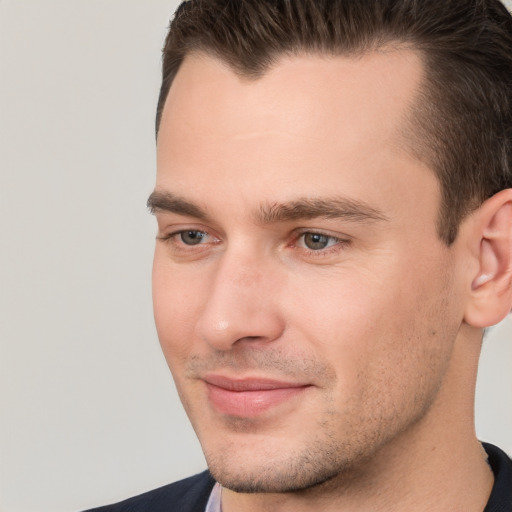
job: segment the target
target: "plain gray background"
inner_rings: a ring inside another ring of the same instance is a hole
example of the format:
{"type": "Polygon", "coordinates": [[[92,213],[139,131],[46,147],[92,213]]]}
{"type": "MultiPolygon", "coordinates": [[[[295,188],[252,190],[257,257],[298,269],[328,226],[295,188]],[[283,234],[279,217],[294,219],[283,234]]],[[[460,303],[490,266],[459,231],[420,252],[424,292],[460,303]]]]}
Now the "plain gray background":
{"type": "MultiPolygon", "coordinates": [[[[199,446],[183,412],[159,347],[152,319],[150,276],[155,227],[144,205],[152,189],[155,170],[153,121],[160,76],[160,50],[170,17],[178,2],[169,0],[0,0],[0,382],[0,512],[56,512],[71,511],[119,500],[202,470],[205,466],[199,446]]],[[[493,441],[512,454],[512,321],[508,319],[490,333],[485,343],[477,397],[477,429],[482,439],[493,441]]]]}

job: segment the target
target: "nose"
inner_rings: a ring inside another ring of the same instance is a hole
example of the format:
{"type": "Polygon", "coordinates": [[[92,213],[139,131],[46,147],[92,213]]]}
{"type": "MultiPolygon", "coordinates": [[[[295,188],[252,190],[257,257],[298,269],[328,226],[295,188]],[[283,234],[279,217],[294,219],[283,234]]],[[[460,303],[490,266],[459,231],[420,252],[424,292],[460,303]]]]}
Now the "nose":
{"type": "Polygon", "coordinates": [[[210,288],[200,317],[196,325],[199,337],[215,349],[225,351],[229,350],[235,345],[247,342],[256,343],[268,343],[280,337],[284,328],[284,320],[280,311],[277,297],[278,277],[262,259],[246,258],[235,255],[225,255],[217,264],[215,272],[210,281],[210,288]]]}

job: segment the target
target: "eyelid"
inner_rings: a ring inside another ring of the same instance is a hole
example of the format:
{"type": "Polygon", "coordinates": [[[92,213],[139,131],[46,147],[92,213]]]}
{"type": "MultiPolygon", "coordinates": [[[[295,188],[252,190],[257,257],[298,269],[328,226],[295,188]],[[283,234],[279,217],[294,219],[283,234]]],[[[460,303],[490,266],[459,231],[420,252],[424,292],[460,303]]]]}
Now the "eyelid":
{"type": "Polygon", "coordinates": [[[210,229],[206,228],[202,225],[192,224],[184,224],[166,226],[165,228],[159,229],[159,233],[156,238],[161,241],[170,245],[177,251],[185,251],[198,250],[202,249],[206,246],[219,243],[220,241],[220,237],[210,229]],[[206,242],[190,245],[179,240],[179,236],[180,234],[192,231],[205,234],[206,242]]]}
{"type": "Polygon", "coordinates": [[[172,231],[166,234],[160,235],[157,238],[164,240],[168,240],[179,236],[184,233],[191,232],[195,232],[200,233],[205,235],[205,237],[213,238],[214,240],[218,240],[218,238],[207,231],[202,229],[194,228],[183,228],[185,229],[180,229],[172,231]]]}
{"type": "Polygon", "coordinates": [[[295,230],[294,239],[297,240],[303,236],[307,234],[319,235],[334,239],[341,241],[350,241],[351,237],[348,235],[324,229],[309,228],[300,228],[295,230]]]}
{"type": "Polygon", "coordinates": [[[298,249],[311,258],[320,258],[334,255],[344,250],[353,241],[350,237],[338,233],[334,234],[328,231],[320,229],[313,229],[303,228],[297,231],[292,243],[292,247],[298,249]],[[312,234],[324,236],[333,240],[337,243],[330,245],[323,249],[315,250],[299,246],[298,242],[305,234],[312,234]]]}

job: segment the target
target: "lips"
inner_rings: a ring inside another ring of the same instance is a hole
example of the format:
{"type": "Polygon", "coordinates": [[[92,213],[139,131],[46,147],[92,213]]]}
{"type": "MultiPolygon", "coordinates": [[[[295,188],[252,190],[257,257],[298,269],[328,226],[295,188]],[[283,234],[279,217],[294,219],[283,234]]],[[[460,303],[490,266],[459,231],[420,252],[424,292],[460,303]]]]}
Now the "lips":
{"type": "Polygon", "coordinates": [[[203,379],[208,390],[208,399],[218,412],[231,416],[242,417],[255,417],[284,403],[295,399],[303,393],[311,385],[299,383],[293,383],[261,378],[233,379],[217,375],[209,375],[203,379]]]}

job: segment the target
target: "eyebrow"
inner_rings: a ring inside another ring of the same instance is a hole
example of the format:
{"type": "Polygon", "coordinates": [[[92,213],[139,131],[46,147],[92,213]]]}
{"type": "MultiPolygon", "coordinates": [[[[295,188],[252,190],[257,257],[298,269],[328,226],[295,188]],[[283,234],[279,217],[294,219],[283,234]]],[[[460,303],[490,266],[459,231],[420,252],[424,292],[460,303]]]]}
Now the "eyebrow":
{"type": "Polygon", "coordinates": [[[341,197],[325,198],[312,198],[306,197],[285,203],[272,203],[261,207],[258,216],[261,222],[266,224],[304,219],[304,220],[317,218],[332,219],[343,219],[354,222],[368,222],[387,221],[388,219],[382,212],[374,208],[362,201],[341,197]]]}
{"type": "Polygon", "coordinates": [[[147,201],[147,206],[151,214],[153,214],[164,211],[181,215],[194,217],[201,220],[207,220],[210,218],[203,209],[191,202],[168,192],[153,191],[150,195],[147,201]]]}
{"type": "MultiPolygon", "coordinates": [[[[385,221],[389,220],[382,212],[362,201],[341,197],[323,198],[303,197],[292,201],[281,203],[274,202],[262,205],[256,212],[256,221],[262,224],[272,224],[282,222],[320,218],[329,219],[344,219],[348,221],[361,223],[385,221]]],[[[189,216],[205,221],[209,220],[209,216],[204,209],[185,199],[168,192],[155,191],[148,197],[147,206],[152,214],[164,211],[180,215],[189,216]]]]}

